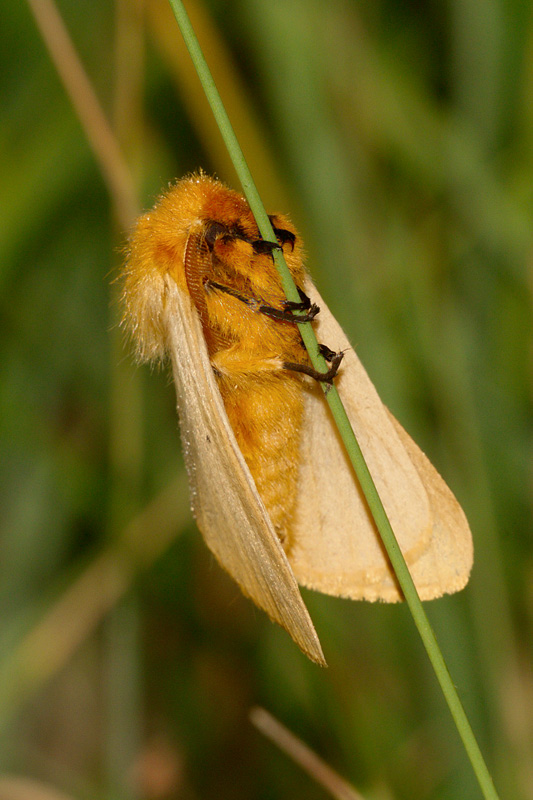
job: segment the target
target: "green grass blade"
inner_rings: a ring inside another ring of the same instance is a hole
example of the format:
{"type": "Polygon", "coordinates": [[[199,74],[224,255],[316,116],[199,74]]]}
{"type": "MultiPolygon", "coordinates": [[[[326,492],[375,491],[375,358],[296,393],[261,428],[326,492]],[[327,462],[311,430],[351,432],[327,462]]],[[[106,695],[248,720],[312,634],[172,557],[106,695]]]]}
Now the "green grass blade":
{"type": "MultiPolygon", "coordinates": [[[[498,800],[498,796],[479,747],[462,705],[398,544],[380,498],[337,391],[334,386],[325,394],[329,405],[392,565],[446,700],[485,799],[498,800]]],[[[181,30],[183,36],[248,201],[264,239],[276,241],[267,215],[207,64],[184,7],[180,0],[169,0],[181,30]]],[[[317,354],[317,342],[311,324],[301,325],[301,333],[313,365],[320,370],[325,369],[325,363],[317,354]]],[[[298,294],[280,251],[275,251],[275,258],[288,299],[298,301],[298,294]]]]}

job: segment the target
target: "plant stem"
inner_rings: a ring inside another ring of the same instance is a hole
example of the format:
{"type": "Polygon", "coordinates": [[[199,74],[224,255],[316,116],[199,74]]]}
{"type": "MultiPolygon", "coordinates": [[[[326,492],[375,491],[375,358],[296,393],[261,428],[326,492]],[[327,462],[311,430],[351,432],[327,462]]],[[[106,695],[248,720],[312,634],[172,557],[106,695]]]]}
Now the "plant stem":
{"type": "MultiPolygon", "coordinates": [[[[485,800],[499,800],[484,760],[419,597],[371,475],[335,386],[326,391],[326,398],[372,514],[395,573],[440,685],[476,776],[485,800]]],[[[169,0],[210,105],[251,209],[255,217],[262,236],[265,240],[276,241],[271,225],[217,89],[185,9],[181,0],[169,0]]],[[[318,354],[317,341],[311,324],[300,325],[301,335],[314,367],[322,372],[326,367],[324,360],[318,354]]],[[[288,300],[299,302],[299,297],[295,285],[280,250],[274,250],[274,256],[288,300]]]]}

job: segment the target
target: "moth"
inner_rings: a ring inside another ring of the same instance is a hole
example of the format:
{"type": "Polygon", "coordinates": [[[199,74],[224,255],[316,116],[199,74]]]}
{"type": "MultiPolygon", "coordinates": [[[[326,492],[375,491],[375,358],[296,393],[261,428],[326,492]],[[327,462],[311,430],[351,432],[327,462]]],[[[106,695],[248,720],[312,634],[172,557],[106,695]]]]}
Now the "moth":
{"type": "Polygon", "coordinates": [[[340,597],[391,602],[403,599],[372,518],[334,426],[320,383],[334,380],[422,600],[457,591],[467,583],[473,559],[472,537],[463,511],[442,478],[384,405],[348,340],[317,291],[304,267],[301,238],[287,216],[270,217],[278,245],[263,240],[244,196],[200,172],[180,180],[135,224],[124,270],[124,322],[134,339],[140,360],[171,360],[194,516],[209,548],[246,595],[286,630],[305,653],[318,664],[326,664],[319,641],[297,584],[340,597]],[[324,374],[314,371],[298,331],[302,318],[312,321],[330,369],[324,374]],[[299,304],[287,303],[271,253],[275,246],[281,248],[302,300],[299,304]]]}

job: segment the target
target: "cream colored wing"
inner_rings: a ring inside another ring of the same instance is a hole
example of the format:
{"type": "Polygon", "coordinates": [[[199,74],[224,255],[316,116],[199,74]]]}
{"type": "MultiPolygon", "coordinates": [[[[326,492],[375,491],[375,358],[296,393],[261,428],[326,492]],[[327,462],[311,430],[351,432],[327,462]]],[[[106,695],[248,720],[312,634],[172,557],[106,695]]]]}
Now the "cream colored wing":
{"type": "MultiPolygon", "coordinates": [[[[400,546],[422,599],[430,599],[460,589],[467,581],[472,562],[471,535],[463,512],[447,486],[422,453],[384,406],[349,342],[310,281],[305,291],[320,308],[316,329],[318,339],[332,349],[346,351],[336,384],[400,546]]],[[[297,504],[288,558],[299,583],[325,593],[357,599],[395,601],[402,598],[376,529],[319,387],[310,384],[306,395],[297,504]]]]}
{"type": "Polygon", "coordinates": [[[285,629],[308,656],[319,664],[325,664],[319,640],[300,594],[295,578],[230,427],[221,396],[216,385],[200,322],[188,295],[179,291],[172,279],[166,277],[165,325],[168,334],[178,401],[178,410],[185,458],[191,489],[193,510],[199,527],[209,547],[221,564],[236,581],[244,593],[285,629]]]}
{"type": "Polygon", "coordinates": [[[462,589],[467,584],[473,561],[473,544],[468,522],[462,509],[450,489],[425,455],[388,410],[390,419],[423,482],[427,492],[433,515],[433,525],[430,545],[419,558],[409,565],[411,573],[422,599],[430,599],[462,589]]]}

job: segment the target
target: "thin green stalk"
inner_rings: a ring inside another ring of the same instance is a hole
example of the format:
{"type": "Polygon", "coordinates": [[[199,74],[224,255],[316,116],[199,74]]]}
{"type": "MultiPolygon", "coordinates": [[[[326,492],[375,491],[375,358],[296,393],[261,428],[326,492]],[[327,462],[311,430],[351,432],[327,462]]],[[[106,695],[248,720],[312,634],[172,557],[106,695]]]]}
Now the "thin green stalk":
{"type": "MultiPolygon", "coordinates": [[[[499,800],[484,760],[415,587],[373,480],[336,389],[333,385],[325,394],[337,426],[403,593],[432,665],[473,768],[485,800],[499,800]]],[[[244,193],[255,217],[262,236],[265,240],[276,241],[271,225],[217,89],[181,0],[169,0],[201,82],[243,188],[244,193]]],[[[323,371],[327,366],[318,352],[318,344],[311,323],[300,325],[302,337],[314,367],[323,371]]],[[[299,302],[297,290],[280,250],[274,250],[274,256],[288,300],[299,302]]]]}

